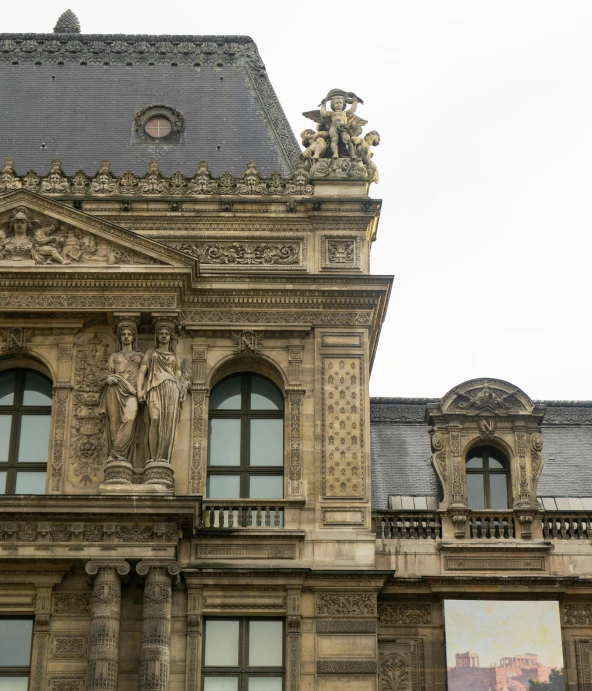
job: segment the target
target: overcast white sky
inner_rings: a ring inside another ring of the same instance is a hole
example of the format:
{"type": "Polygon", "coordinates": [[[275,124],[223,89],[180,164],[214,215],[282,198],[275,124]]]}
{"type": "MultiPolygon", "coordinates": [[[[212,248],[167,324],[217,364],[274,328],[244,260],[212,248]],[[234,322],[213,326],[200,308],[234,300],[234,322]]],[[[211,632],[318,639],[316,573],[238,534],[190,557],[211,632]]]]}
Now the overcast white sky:
{"type": "Polygon", "coordinates": [[[220,2],[138,2],[62,0],[64,4],[33,1],[3,7],[1,32],[51,32],[59,14],[69,7],[78,15],[84,33],[247,34],[255,38],[273,84],[296,134],[310,124],[299,113],[314,108],[331,87],[357,92],[366,102],[358,111],[383,138],[374,155],[382,178],[370,193],[384,200],[378,238],[372,254],[372,273],[395,274],[394,289],[371,380],[371,394],[377,396],[442,396],[449,388],[469,378],[489,376],[510,380],[534,398],[592,399],[590,298],[592,121],[592,2],[588,0],[424,0],[317,3],[224,0],[220,2]]]}

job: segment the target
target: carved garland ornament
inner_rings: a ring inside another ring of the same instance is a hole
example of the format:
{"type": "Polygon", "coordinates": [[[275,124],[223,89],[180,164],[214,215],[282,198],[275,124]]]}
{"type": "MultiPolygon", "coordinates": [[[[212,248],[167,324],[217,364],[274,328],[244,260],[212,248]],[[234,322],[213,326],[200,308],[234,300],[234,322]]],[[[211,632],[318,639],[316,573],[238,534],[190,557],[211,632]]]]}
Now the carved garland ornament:
{"type": "Polygon", "coordinates": [[[55,391],[54,398],[53,415],[54,434],[53,451],[50,468],[51,486],[51,490],[55,492],[60,492],[62,488],[63,471],[65,451],[65,441],[66,423],[68,403],[70,391],[64,389],[55,391]]]}
{"type": "Polygon", "coordinates": [[[307,238],[302,238],[292,241],[287,238],[281,242],[257,241],[216,241],[186,242],[171,244],[173,248],[196,258],[202,266],[227,266],[251,268],[255,267],[272,269],[278,266],[302,270],[306,270],[307,248],[307,238]]]}
{"type": "Polygon", "coordinates": [[[192,404],[192,453],[190,475],[190,481],[191,493],[196,494],[200,494],[202,490],[203,473],[202,460],[203,425],[205,396],[205,391],[191,390],[192,404]]]}

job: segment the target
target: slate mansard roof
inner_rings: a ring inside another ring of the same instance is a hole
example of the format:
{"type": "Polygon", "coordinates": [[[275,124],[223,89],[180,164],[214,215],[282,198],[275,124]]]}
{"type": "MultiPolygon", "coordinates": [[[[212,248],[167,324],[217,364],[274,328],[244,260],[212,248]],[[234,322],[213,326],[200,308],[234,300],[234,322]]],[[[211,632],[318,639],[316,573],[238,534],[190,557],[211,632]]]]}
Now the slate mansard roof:
{"type": "Polygon", "coordinates": [[[248,36],[191,36],[87,35],[76,33],[45,34],[0,34],[0,110],[4,118],[0,141],[0,158],[14,158],[16,171],[22,176],[31,169],[45,176],[55,158],[61,159],[64,172],[70,175],[81,169],[92,176],[98,169],[102,159],[109,159],[113,173],[120,175],[128,170],[144,175],[151,160],[159,160],[160,170],[168,176],[177,171],[193,176],[200,158],[207,160],[214,175],[229,172],[238,177],[243,174],[249,160],[255,160],[260,174],[290,174],[297,162],[301,151],[271,84],[255,43],[248,36]],[[182,140],[179,144],[131,143],[135,112],[154,104],[164,104],[181,112],[186,122],[182,140]]]}
{"type": "MultiPolygon", "coordinates": [[[[435,399],[372,398],[371,403],[372,486],[373,508],[377,510],[388,509],[388,497],[392,495],[415,496],[438,496],[437,477],[432,467],[430,439],[426,422],[426,408],[428,404],[437,404],[435,399]]],[[[592,497],[592,401],[539,401],[547,407],[542,426],[545,463],[538,487],[538,496],[543,497],[592,497]]]]}

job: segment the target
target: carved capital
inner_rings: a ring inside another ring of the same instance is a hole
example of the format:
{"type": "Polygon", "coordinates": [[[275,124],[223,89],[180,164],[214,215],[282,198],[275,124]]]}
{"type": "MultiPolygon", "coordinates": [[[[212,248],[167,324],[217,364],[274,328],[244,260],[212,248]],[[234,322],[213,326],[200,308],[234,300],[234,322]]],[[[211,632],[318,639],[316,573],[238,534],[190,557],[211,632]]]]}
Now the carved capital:
{"type": "Polygon", "coordinates": [[[88,562],[85,567],[85,570],[90,580],[94,580],[94,578],[99,572],[102,569],[114,570],[121,579],[129,575],[130,571],[130,566],[126,561],[120,560],[94,560],[88,562]]]}
{"type": "Polygon", "coordinates": [[[145,560],[138,563],[136,567],[136,572],[140,577],[145,578],[148,574],[150,570],[159,569],[157,570],[165,571],[173,580],[173,582],[176,586],[180,581],[181,566],[177,561],[155,560],[145,560]]]}

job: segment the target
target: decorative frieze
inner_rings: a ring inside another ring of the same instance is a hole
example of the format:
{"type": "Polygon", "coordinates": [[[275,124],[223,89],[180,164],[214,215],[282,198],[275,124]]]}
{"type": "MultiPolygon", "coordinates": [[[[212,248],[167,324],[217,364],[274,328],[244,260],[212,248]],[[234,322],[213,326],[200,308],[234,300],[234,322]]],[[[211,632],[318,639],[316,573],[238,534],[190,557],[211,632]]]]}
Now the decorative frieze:
{"type": "Polygon", "coordinates": [[[385,603],[378,606],[378,617],[380,625],[389,626],[412,625],[429,625],[431,622],[431,606],[429,603],[421,604],[413,604],[385,603]]]}
{"type": "Polygon", "coordinates": [[[376,595],[368,593],[353,594],[331,593],[317,593],[316,598],[316,612],[317,616],[367,616],[376,614],[376,595]]]}
{"type": "MultiPolygon", "coordinates": [[[[316,623],[316,632],[328,634],[335,633],[343,634],[354,633],[375,633],[377,630],[377,623],[375,619],[319,619],[316,623]]],[[[379,611],[380,614],[380,606],[379,611]]]]}
{"type": "Polygon", "coordinates": [[[85,691],[85,677],[78,675],[62,675],[51,677],[48,682],[48,691],[85,691]]]}
{"type": "Polygon", "coordinates": [[[362,361],[362,357],[323,357],[322,362],[322,463],[323,497],[328,498],[360,498],[364,496],[365,483],[364,462],[364,435],[362,361]]]}
{"type": "Polygon", "coordinates": [[[175,523],[150,523],[144,524],[103,522],[105,523],[90,523],[74,522],[70,523],[38,522],[0,522],[0,543],[15,544],[39,543],[44,544],[77,543],[144,544],[152,542],[176,544],[178,529],[175,523]]]}
{"type": "Polygon", "coordinates": [[[89,616],[90,612],[91,596],[91,592],[69,591],[60,591],[53,594],[53,613],[57,615],[84,616],[89,616]]]}
{"type": "MultiPolygon", "coordinates": [[[[372,322],[372,311],[342,311],[320,310],[311,311],[307,310],[239,310],[227,311],[205,309],[201,310],[183,309],[180,314],[182,323],[188,325],[251,325],[256,326],[287,325],[310,326],[316,325],[343,326],[355,325],[360,326],[370,326],[372,322]]],[[[2,307],[2,298],[0,294],[0,307],[2,307]]]]}
{"type": "Polygon", "coordinates": [[[565,604],[563,607],[563,614],[564,624],[567,626],[592,626],[592,604],[584,603],[579,603],[577,604],[565,604]]]}
{"type": "Polygon", "coordinates": [[[88,651],[88,637],[74,634],[56,635],[52,636],[50,646],[50,658],[64,658],[68,659],[81,658],[86,659],[88,651]]]}
{"type": "Polygon", "coordinates": [[[368,660],[323,660],[317,662],[317,674],[377,674],[377,662],[368,660]]]}
{"type": "Polygon", "coordinates": [[[516,558],[508,557],[488,557],[490,558],[463,556],[461,557],[447,557],[445,560],[445,569],[450,570],[473,571],[512,570],[543,571],[545,567],[543,557],[520,557],[516,558]]]}
{"type": "Polygon", "coordinates": [[[225,269],[266,270],[308,270],[308,240],[306,236],[284,236],[278,241],[270,240],[268,236],[249,236],[249,240],[240,239],[224,240],[206,240],[176,243],[169,245],[174,248],[196,258],[204,269],[211,267],[221,267],[225,269]]]}
{"type": "Polygon", "coordinates": [[[233,594],[234,595],[206,595],[204,598],[204,610],[275,610],[286,611],[286,598],[284,595],[262,594],[256,594],[258,596],[233,594]]]}
{"type": "Polygon", "coordinates": [[[207,559],[219,558],[222,559],[287,559],[292,560],[296,558],[296,547],[294,544],[282,543],[254,544],[237,543],[209,544],[199,541],[196,545],[196,558],[207,559]]]}

